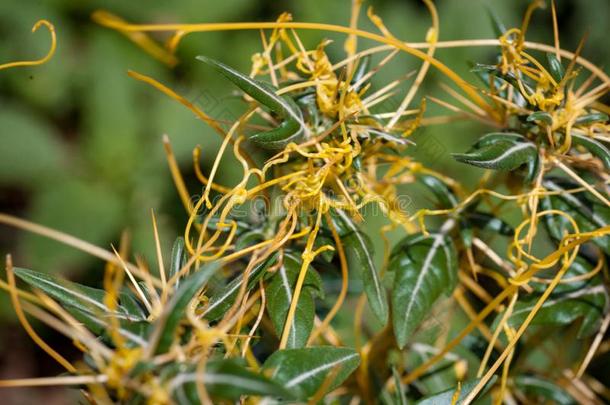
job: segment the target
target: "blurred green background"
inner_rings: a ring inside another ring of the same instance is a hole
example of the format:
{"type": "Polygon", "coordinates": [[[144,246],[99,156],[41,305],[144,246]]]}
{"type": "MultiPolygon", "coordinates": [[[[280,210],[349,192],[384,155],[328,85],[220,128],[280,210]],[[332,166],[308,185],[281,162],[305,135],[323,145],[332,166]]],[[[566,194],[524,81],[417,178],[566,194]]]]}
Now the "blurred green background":
{"type": "MultiPolygon", "coordinates": [[[[49,37],[43,28],[33,35],[29,29],[39,18],[49,19],[56,27],[59,48],[51,61],[43,66],[0,71],[0,210],[74,235],[104,247],[117,242],[122,231],[128,229],[133,236],[133,250],[155,265],[150,209],[155,209],[161,230],[161,237],[166,253],[175,237],[182,232],[185,216],[169,175],[161,141],[162,134],[168,134],[187,179],[193,182],[191,151],[196,144],[203,145],[203,168],[209,167],[221,139],[186,109],[146,85],[127,77],[127,68],[153,76],[196,103],[213,116],[230,120],[240,112],[239,105],[230,96],[231,87],[193,59],[198,54],[208,55],[247,72],[252,54],[260,50],[260,37],[256,31],[194,34],[184,40],[177,54],[181,62],[173,71],[150,57],[122,35],[94,24],[89,15],[101,7],[133,22],[200,22],[273,20],[283,11],[291,11],[295,20],[348,24],[350,2],[346,0],[227,0],[137,1],[4,0],[0,1],[0,62],[37,57],[48,51],[49,37]]],[[[54,242],[0,225],[0,254],[12,253],[17,266],[68,275],[72,280],[93,283],[100,278],[104,263],[54,242]]],[[[606,36],[610,3],[606,0],[558,0],[562,47],[573,50],[584,33],[589,35],[583,55],[602,67],[610,65],[606,36]]],[[[488,3],[508,26],[519,26],[527,1],[438,0],[441,23],[440,40],[494,37],[484,5],[488,3]]],[[[54,374],[60,370],[37,350],[17,325],[5,294],[0,295],[0,378],[31,377],[54,374]]],[[[423,41],[430,21],[425,6],[416,0],[369,1],[396,37],[410,41],[423,41]]],[[[436,167],[468,178],[468,172],[447,159],[449,151],[462,151],[479,129],[473,123],[426,128],[414,138],[432,137],[438,145],[434,154],[422,147],[421,159],[435,161],[436,167]]],[[[493,48],[439,50],[436,56],[470,80],[476,80],[468,71],[467,61],[492,62],[493,48]]],[[[7,403],[29,403],[44,394],[46,403],[65,403],[64,390],[43,389],[11,392],[7,403]]],[[[527,39],[552,43],[550,8],[536,12],[527,39]]],[[[327,49],[336,62],[342,55],[343,37],[326,33],[303,32],[306,46],[313,47],[324,37],[337,40],[327,49]]],[[[382,78],[398,76],[420,66],[414,59],[403,56],[385,70],[382,78]]],[[[230,184],[236,177],[229,160],[219,173],[219,183],[230,184]]],[[[435,85],[423,89],[444,96],[435,85]]],[[[360,26],[373,29],[364,17],[360,26]]],[[[441,76],[431,71],[431,81],[441,76]]],[[[361,40],[360,49],[368,44],[361,40]]]]}

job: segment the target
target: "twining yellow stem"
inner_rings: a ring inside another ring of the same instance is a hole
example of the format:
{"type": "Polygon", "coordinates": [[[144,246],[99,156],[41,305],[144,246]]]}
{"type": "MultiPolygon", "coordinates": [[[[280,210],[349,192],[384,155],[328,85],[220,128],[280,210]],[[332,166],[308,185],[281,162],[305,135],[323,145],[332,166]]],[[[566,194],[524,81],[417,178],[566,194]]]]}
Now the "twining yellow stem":
{"type": "Polygon", "coordinates": [[[79,376],[70,376],[52,377],[6,380],[0,380],[0,387],[25,387],[48,386],[53,386],[72,385],[77,386],[83,384],[97,384],[106,382],[109,379],[104,375],[83,375],[79,376]]]}
{"type": "Polygon", "coordinates": [[[514,294],[498,325],[494,331],[492,338],[486,350],[483,358],[480,364],[477,374],[477,378],[480,378],[483,373],[485,369],[492,352],[494,343],[496,342],[499,335],[512,313],[515,303],[517,302],[518,294],[514,294]]]}
{"type": "Polygon", "coordinates": [[[308,237],[305,249],[302,255],[303,262],[299,273],[293,294],[289,309],[284,326],[279,346],[279,350],[285,349],[287,345],[290,332],[296,311],[299,298],[309,266],[315,257],[315,252],[313,252],[313,247],[321,222],[321,218],[323,214],[323,203],[320,203],[318,207],[318,211],[315,225],[308,237]]]}
{"type": "MultiPolygon", "coordinates": [[[[101,248],[71,235],[22,219],[6,214],[0,213],[0,224],[4,224],[52,239],[77,249],[108,262],[112,262],[120,266],[121,263],[114,254],[107,250],[101,248]]],[[[144,279],[147,275],[131,263],[125,262],[126,265],[132,273],[140,278],[144,279]]],[[[156,286],[160,286],[160,281],[154,277],[152,280],[156,286]]]]}
{"type": "MultiPolygon", "coordinates": [[[[595,237],[610,233],[610,226],[591,232],[578,234],[577,239],[568,242],[559,249],[553,252],[511,281],[511,283],[486,306],[464,329],[441,350],[437,354],[405,376],[402,380],[404,384],[409,384],[422,375],[433,365],[443,358],[445,354],[449,352],[460,343],[462,339],[466,336],[507,298],[512,296],[518,288],[529,280],[540,270],[552,266],[566,253],[583,243],[595,237]]],[[[575,235],[566,235],[566,239],[575,235]]],[[[393,382],[389,385],[393,388],[393,382]]],[[[541,213],[538,215],[543,215],[546,213],[541,213]]]]}
{"type": "Polygon", "coordinates": [[[342,283],[341,290],[333,306],[319,326],[313,331],[308,340],[308,344],[311,344],[328,326],[336,314],[342,306],[347,294],[348,284],[348,270],[347,261],[343,245],[335,227],[328,213],[326,213],[325,217],[331,231],[335,245],[339,258],[342,277],[342,283]]]}
{"type": "MultiPolygon", "coordinates": [[[[604,71],[588,60],[573,52],[562,49],[557,50],[555,47],[540,43],[529,41],[523,43],[525,49],[530,49],[550,53],[558,52],[560,56],[572,60],[584,67],[595,75],[599,79],[605,83],[610,83],[610,78],[604,71]]],[[[471,40],[462,40],[440,41],[435,45],[437,49],[443,49],[467,47],[478,47],[499,46],[503,44],[497,39],[473,39],[471,40]]],[[[380,45],[360,52],[351,58],[347,58],[333,65],[333,69],[337,69],[348,63],[352,58],[356,58],[380,52],[394,49],[394,46],[384,45],[380,45]]],[[[409,46],[415,49],[428,49],[431,45],[425,42],[420,43],[409,43],[409,46]]]]}
{"type": "Polygon", "coordinates": [[[34,330],[28,321],[23,311],[18,297],[11,256],[7,254],[6,259],[6,271],[8,282],[10,287],[9,291],[13,307],[14,307],[17,317],[23,327],[31,338],[40,348],[61,365],[70,372],[76,372],[76,368],[67,360],[47,344],[34,330]]]}
{"type": "Polygon", "coordinates": [[[37,60],[27,61],[19,61],[6,63],[0,65],[0,70],[5,69],[16,67],[34,66],[43,64],[50,60],[54,54],[56,50],[56,35],[54,26],[48,21],[43,19],[36,22],[32,29],[32,32],[36,32],[41,26],[45,26],[48,30],[51,36],[51,46],[48,52],[44,57],[37,60]]]}
{"type": "Polygon", "coordinates": [[[463,79],[455,72],[438,60],[417,49],[398,39],[344,26],[320,23],[290,22],[251,22],[229,23],[175,24],[126,24],[106,17],[97,10],[92,17],[101,25],[121,31],[148,32],[158,31],[163,32],[169,31],[174,32],[179,31],[184,32],[183,38],[186,34],[197,32],[205,32],[239,30],[249,30],[272,29],[280,28],[328,31],[354,35],[389,45],[430,63],[458,85],[474,102],[495,117],[495,112],[470,84],[463,79]]]}
{"type": "MultiPolygon", "coordinates": [[[[35,295],[23,290],[19,289],[20,288],[15,288],[17,294],[19,298],[21,298],[33,303],[37,304],[41,304],[40,300],[35,295]]],[[[11,287],[9,284],[2,280],[0,280],[0,289],[1,289],[7,292],[10,292],[11,287]]]]}
{"type": "Polygon", "coordinates": [[[187,189],[176,159],[168,136],[164,133],[163,139],[163,143],[166,156],[172,178],[182,203],[188,214],[190,214],[194,211],[193,203],[190,198],[190,195],[187,189]]]}
{"type": "MultiPolygon", "coordinates": [[[[351,3],[350,28],[357,29],[358,18],[359,16],[363,0],[352,0],[351,3]]],[[[344,43],[344,50],[348,56],[352,56],[356,53],[357,49],[357,36],[353,34],[349,34],[347,38],[344,43]]],[[[347,74],[351,75],[353,68],[353,61],[348,65],[347,74]]]]}
{"type": "MultiPolygon", "coordinates": [[[[172,54],[173,50],[167,50],[161,46],[146,34],[141,32],[133,32],[120,30],[118,31],[144,50],[153,57],[170,67],[174,67],[178,62],[176,56],[172,54]]],[[[115,15],[105,12],[101,12],[104,14],[105,18],[112,19],[120,23],[125,23],[127,22],[115,15]]]]}
{"type": "MultiPolygon", "coordinates": [[[[193,150],[193,166],[195,174],[202,184],[207,185],[209,181],[202,172],[199,164],[201,152],[201,146],[197,145],[193,150]]],[[[223,186],[216,183],[212,183],[211,188],[216,191],[225,194],[230,193],[231,189],[223,186]]]]}
{"type": "MultiPolygon", "coordinates": [[[[552,284],[549,285],[530,312],[513,337],[504,351],[475,387],[464,400],[464,405],[471,403],[507,357],[508,357],[519,340],[531,322],[534,317],[548,298],[563,276],[568,270],[573,259],[571,260],[567,260],[562,269],[557,274],[554,279],[552,284]]],[[[578,249],[573,251],[577,253],[578,249]]]]}
{"type": "Polygon", "coordinates": [[[130,280],[143,303],[149,312],[149,313],[153,313],[153,308],[146,296],[142,290],[139,284],[135,279],[132,273],[116,249],[112,247],[113,250],[122,267],[130,280]]]}
{"type": "MultiPolygon", "coordinates": [[[[155,88],[184,106],[194,113],[198,117],[218,133],[221,137],[225,137],[225,132],[219,124],[219,121],[212,118],[194,104],[168,87],[151,77],[134,71],[129,70],[128,75],[133,78],[148,84],[155,88]]],[[[250,165],[254,167],[254,160],[247,154],[244,155],[250,165]]],[[[232,144],[235,142],[234,138],[229,140],[232,144]]]]}
{"type": "MultiPolygon", "coordinates": [[[[408,107],[424,79],[428,71],[430,65],[429,61],[425,60],[421,67],[415,80],[396,112],[385,128],[387,131],[391,130],[398,121],[402,114],[408,107]]],[[[433,58],[440,33],[440,27],[438,15],[436,8],[431,0],[423,0],[430,13],[432,20],[432,26],[428,32],[426,40],[430,43],[427,54],[431,58],[433,58]]]]}
{"type": "Polygon", "coordinates": [[[610,207],[610,201],[598,191],[594,188],[571,169],[559,160],[553,157],[552,161],[562,170],[572,178],[579,183],[608,207],[610,207]]]}
{"type": "Polygon", "coordinates": [[[559,32],[556,8],[555,0],[551,0],[551,8],[553,28],[553,33],[555,50],[555,54],[558,60],[561,61],[560,48],[559,32]]]}
{"type": "Polygon", "coordinates": [[[544,0],[534,0],[527,8],[523,19],[521,28],[519,32],[520,33],[519,40],[520,45],[523,43],[532,15],[535,10],[544,6],[544,0]]]}
{"type": "Polygon", "coordinates": [[[610,325],[610,313],[607,313],[602,322],[601,326],[583,360],[576,374],[576,378],[582,378],[586,370],[597,351],[607,330],[610,325]]]}
{"type": "Polygon", "coordinates": [[[266,297],[264,285],[262,279],[259,282],[259,289],[261,297],[260,307],[255,321],[248,334],[248,336],[243,344],[242,351],[242,357],[246,357],[246,352],[250,350],[250,342],[255,333],[259,326],[259,325],[262,320],[266,306],[266,297]]]}

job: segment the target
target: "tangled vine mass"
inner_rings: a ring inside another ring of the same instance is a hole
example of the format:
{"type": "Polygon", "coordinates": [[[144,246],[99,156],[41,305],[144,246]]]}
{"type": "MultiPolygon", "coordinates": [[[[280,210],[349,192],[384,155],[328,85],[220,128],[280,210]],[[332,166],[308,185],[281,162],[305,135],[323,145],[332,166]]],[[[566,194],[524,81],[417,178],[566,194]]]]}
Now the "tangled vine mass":
{"type": "MultiPolygon", "coordinates": [[[[227,126],[161,82],[140,72],[128,74],[185,106],[223,138],[219,150],[194,149],[194,171],[201,184],[199,191],[187,188],[166,135],[164,145],[175,186],[186,211],[184,235],[176,239],[171,255],[161,250],[154,216],[158,271],[130,261],[126,241],[112,252],[65,234],[1,213],[0,222],[62,241],[106,261],[102,290],[76,284],[52,275],[17,267],[7,258],[7,281],[0,284],[10,295],[20,321],[34,341],[65,368],[66,374],[50,378],[0,381],[0,386],[61,385],[77,387],[89,403],[366,403],[470,403],[477,400],[511,404],[540,402],[596,404],[609,399],[610,389],[588,372],[590,364],[610,349],[605,336],[610,320],[607,259],[610,254],[610,166],[608,105],[603,103],[610,81],[604,71],[580,56],[585,42],[572,52],[561,48],[553,4],[555,44],[546,45],[525,40],[531,16],[543,2],[533,1],[525,12],[521,26],[507,29],[494,17],[497,39],[439,41],[439,19],[432,0],[424,0],[433,21],[422,44],[397,39],[370,7],[366,15],[377,31],[359,30],[362,2],[353,0],[349,26],[295,22],[287,12],[271,23],[131,24],[104,10],[92,15],[94,22],[123,34],[156,59],[173,67],[178,61],[174,53],[186,35],[224,30],[260,31],[262,44],[247,73],[203,55],[193,62],[208,65],[210,76],[229,82],[240,94],[245,112],[227,126]],[[455,120],[472,120],[487,129],[468,150],[451,154],[456,161],[483,169],[474,188],[415,159],[411,137],[427,125],[450,125],[455,120]],[[498,49],[495,59],[471,65],[470,83],[435,56],[447,48],[484,46],[498,49]],[[72,363],[43,341],[28,322],[27,315],[66,335],[83,354],[83,359],[72,363]],[[377,88],[370,80],[402,52],[422,62],[419,69],[377,88]],[[308,49],[298,35],[303,29],[345,34],[344,60],[330,60],[327,39],[308,49]],[[386,222],[378,231],[385,247],[382,255],[373,255],[370,232],[362,230],[367,206],[377,206],[386,222]],[[430,206],[409,213],[402,204],[405,185],[416,185],[428,199],[430,206]],[[431,69],[438,72],[448,101],[417,94],[431,69]],[[232,158],[243,174],[237,185],[221,185],[216,179],[222,159],[232,158]],[[448,324],[460,310],[469,319],[458,327],[429,335],[435,320],[448,324]],[[425,381],[440,376],[451,383],[446,391],[431,393],[425,381]],[[397,109],[387,112],[385,101],[402,88],[405,95],[397,109]],[[200,168],[201,153],[217,155],[209,171],[200,168]],[[446,114],[432,116],[425,111],[430,102],[444,107],[446,114]],[[362,38],[379,44],[359,51],[362,38]],[[336,321],[344,313],[350,320],[348,327],[336,321]],[[16,279],[31,287],[32,293],[17,287],[16,279]],[[153,38],[169,33],[164,45],[153,38]],[[255,203],[265,201],[264,213],[255,203]]],[[[41,22],[52,33],[52,48],[44,59],[0,64],[0,69],[40,64],[52,57],[56,42],[53,24],[41,22]]]]}

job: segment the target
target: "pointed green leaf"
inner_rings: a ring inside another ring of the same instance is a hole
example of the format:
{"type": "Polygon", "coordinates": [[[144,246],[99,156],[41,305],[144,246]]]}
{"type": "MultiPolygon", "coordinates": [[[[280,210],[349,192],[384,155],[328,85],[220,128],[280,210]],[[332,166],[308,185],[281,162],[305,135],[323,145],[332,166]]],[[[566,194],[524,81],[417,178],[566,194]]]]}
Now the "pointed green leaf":
{"type": "MultiPolygon", "coordinates": [[[[443,293],[450,294],[453,290],[457,282],[457,263],[455,247],[450,238],[443,232],[426,236],[420,233],[411,235],[401,241],[394,249],[392,253],[389,269],[395,273],[394,286],[392,293],[393,322],[395,337],[400,348],[404,347],[415,330],[429,313],[432,306],[443,293]]],[[[450,220],[445,223],[446,229],[454,225],[454,221],[450,220]]]]}
{"type": "MultiPolygon", "coordinates": [[[[170,279],[179,272],[181,268],[185,265],[188,260],[187,259],[185,247],[185,242],[183,237],[178,237],[175,241],[171,253],[171,261],[168,276],[169,280],[170,279]]],[[[175,285],[177,288],[180,280],[177,280],[175,285]]]]}
{"type": "Polygon", "coordinates": [[[334,221],[342,240],[347,257],[350,270],[359,272],[371,310],[383,325],[387,323],[389,311],[386,292],[382,284],[373,259],[372,244],[368,238],[356,225],[345,211],[338,209],[332,210],[334,221]]]}
{"type": "Polygon", "coordinates": [[[529,115],[526,120],[529,122],[541,122],[547,125],[552,125],[553,121],[552,115],[547,112],[542,111],[538,111],[529,115]]]}
{"type": "MultiPolygon", "coordinates": [[[[301,269],[302,261],[299,257],[285,254],[282,265],[273,276],[270,283],[266,288],[267,303],[266,307],[277,334],[282,335],[286,319],[292,300],[297,279],[301,269]]],[[[318,287],[316,279],[317,273],[310,267],[307,272],[303,287],[300,294],[293,322],[290,329],[287,344],[287,348],[297,348],[304,347],[309,337],[314,322],[315,310],[313,295],[318,287]]]]}
{"type": "Polygon", "coordinates": [[[365,131],[368,137],[374,140],[379,139],[384,140],[397,145],[405,145],[409,144],[414,145],[416,144],[412,141],[403,137],[379,130],[371,128],[369,128],[365,131]]]}
{"type": "Polygon", "coordinates": [[[494,35],[497,37],[501,37],[506,31],[506,27],[505,26],[493,9],[489,6],[487,6],[486,9],[491,22],[494,31],[494,35]]]}
{"type": "MultiPolygon", "coordinates": [[[[205,308],[203,316],[210,321],[214,321],[222,317],[231,307],[233,305],[241,287],[243,282],[243,274],[234,279],[217,293],[211,297],[207,307],[205,308]]],[[[246,291],[248,291],[255,286],[258,281],[265,273],[268,267],[277,260],[277,255],[272,255],[271,257],[254,267],[249,273],[247,282],[246,291]]]]}
{"type": "Polygon", "coordinates": [[[275,89],[270,85],[251,78],[216,60],[203,56],[197,56],[197,59],[211,66],[236,85],[243,91],[278,115],[283,120],[279,126],[272,130],[253,135],[249,138],[262,148],[271,149],[280,149],[304,135],[307,130],[306,124],[304,123],[301,111],[291,98],[287,97],[278,96],[275,89]]]}
{"type": "Polygon", "coordinates": [[[514,232],[514,228],[501,219],[491,214],[479,211],[469,212],[464,214],[465,218],[469,223],[478,228],[496,233],[501,235],[508,236],[513,236],[514,232]]]}
{"type": "MultiPolygon", "coordinates": [[[[598,201],[596,197],[590,196],[588,192],[569,193],[565,190],[577,189],[581,186],[574,182],[560,178],[550,177],[545,177],[542,183],[543,187],[550,191],[558,192],[561,194],[546,196],[540,200],[540,206],[542,210],[557,210],[565,212],[569,215],[576,221],[581,232],[590,232],[603,227],[610,225],[610,209],[598,201]]],[[[545,215],[543,220],[547,230],[553,239],[559,241],[567,233],[573,233],[574,231],[570,222],[565,217],[558,215],[545,215]]],[[[600,236],[591,240],[606,252],[606,254],[610,254],[610,236],[600,236]]]]}
{"type": "MultiPolygon", "coordinates": [[[[599,285],[602,281],[601,275],[599,273],[593,277],[568,283],[561,283],[556,286],[551,296],[559,296],[560,294],[574,292],[582,289],[599,285]]],[[[578,276],[582,276],[589,273],[594,269],[595,265],[579,254],[572,263],[563,278],[566,279],[578,276]]],[[[543,293],[548,287],[548,283],[542,283],[533,281],[530,285],[538,295],[543,293]]]]}
{"type": "MultiPolygon", "coordinates": [[[[417,402],[416,405],[444,405],[453,404],[453,398],[459,387],[455,387],[427,397],[417,402]]],[[[456,402],[456,405],[461,405],[466,398],[477,385],[481,379],[476,379],[465,382],[461,384],[460,393],[456,402]]],[[[497,377],[493,376],[487,383],[483,390],[479,393],[479,397],[483,396],[486,392],[496,381],[497,377]]]]}
{"type": "Polygon", "coordinates": [[[139,316],[143,320],[148,318],[148,314],[143,306],[135,296],[133,292],[127,288],[123,287],[123,291],[119,296],[121,308],[122,306],[129,314],[139,316]]]}
{"type": "MultiPolygon", "coordinates": [[[[102,316],[83,311],[76,308],[67,307],[66,310],[77,320],[82,323],[88,330],[97,335],[106,343],[115,344],[112,338],[107,332],[109,327],[111,327],[109,316],[102,316]]],[[[143,347],[147,345],[146,335],[150,324],[148,321],[132,321],[120,320],[118,330],[119,334],[125,338],[130,344],[143,347]]]]}
{"type": "Polygon", "coordinates": [[[195,367],[188,365],[177,367],[170,371],[171,378],[168,383],[169,390],[177,403],[184,404],[190,403],[197,404],[201,403],[195,386],[198,381],[203,382],[208,393],[212,398],[236,401],[243,395],[279,397],[290,400],[293,396],[291,392],[276,382],[262,375],[250,371],[233,359],[226,360],[212,360],[207,363],[203,374],[198,374],[195,367]]]}
{"type": "Polygon", "coordinates": [[[528,170],[527,179],[529,182],[535,178],[540,169],[540,160],[536,145],[528,141],[524,142],[503,140],[488,143],[483,146],[477,147],[469,153],[455,153],[451,155],[458,161],[479,167],[488,169],[512,171],[526,163],[528,170]]]}
{"type": "Polygon", "coordinates": [[[336,388],[356,369],[360,361],[358,353],[351,348],[331,347],[323,346],[319,347],[311,347],[300,349],[290,349],[277,351],[270,356],[264,364],[263,369],[270,371],[271,379],[281,384],[288,390],[294,392],[294,396],[300,399],[306,399],[314,395],[331,372],[335,372],[335,378],[328,387],[327,392],[336,388]]]}
{"type": "Polygon", "coordinates": [[[554,53],[547,53],[546,55],[549,67],[549,71],[554,80],[558,83],[561,82],[564,76],[565,72],[562,64],[554,53]]]}
{"type": "Polygon", "coordinates": [[[395,367],[392,367],[392,372],[395,388],[395,404],[400,405],[407,405],[408,403],[403,385],[399,375],[395,367]]]}
{"type": "Polygon", "coordinates": [[[499,95],[505,95],[506,91],[504,90],[500,91],[498,90],[504,85],[504,80],[498,77],[496,73],[496,66],[490,66],[478,64],[469,61],[470,71],[475,74],[478,78],[485,86],[492,87],[499,92],[499,95]]]}
{"type": "MultiPolygon", "coordinates": [[[[583,288],[575,291],[558,294],[552,294],[544,303],[529,325],[544,325],[563,326],[571,323],[580,318],[584,319],[577,336],[584,337],[596,332],[598,325],[607,305],[607,291],[603,285],[600,284],[583,288]]],[[[511,327],[518,328],[533,309],[539,297],[532,297],[525,301],[516,302],[513,312],[508,321],[508,323],[511,327]]]]}
{"type": "MultiPolygon", "coordinates": [[[[365,55],[359,60],[358,65],[352,79],[351,83],[352,85],[358,83],[365,75],[369,71],[371,63],[371,55],[365,55]]],[[[361,83],[358,87],[354,87],[353,91],[357,92],[367,84],[368,80],[364,81],[366,82],[361,83]]]]}
{"type": "Polygon", "coordinates": [[[600,142],[592,138],[583,135],[573,134],[571,135],[572,143],[575,145],[579,145],[585,148],[592,154],[600,159],[606,168],[606,169],[610,170],[610,150],[604,145],[600,142]]]}
{"type": "MultiPolygon", "coordinates": [[[[479,74],[484,73],[499,78],[508,83],[520,92],[517,94],[521,95],[521,87],[525,89],[528,94],[532,94],[534,91],[528,83],[521,80],[521,86],[518,80],[514,73],[510,72],[506,73],[506,74],[501,71],[497,65],[491,65],[481,64],[477,63],[471,70],[471,71],[479,74]]],[[[485,80],[485,84],[489,85],[489,80],[485,80]]],[[[496,86],[497,89],[499,86],[496,86]]]]}
{"type": "Polygon", "coordinates": [[[591,113],[583,115],[577,118],[574,123],[576,125],[587,125],[592,124],[598,122],[605,122],[609,120],[609,116],[607,114],[599,112],[593,112],[595,113],[591,113]]]}
{"type": "MultiPolygon", "coordinates": [[[[71,282],[55,276],[22,268],[14,268],[15,275],[32,286],[42,291],[63,305],[97,316],[105,317],[110,311],[103,301],[106,294],[104,290],[97,289],[71,282]]],[[[118,305],[117,310],[114,314],[116,318],[132,321],[142,321],[146,320],[146,316],[142,313],[141,309],[131,312],[123,305],[118,305]]],[[[129,299],[124,293],[120,295],[119,299],[123,301],[129,299]]]]}
{"type": "Polygon", "coordinates": [[[185,317],[186,308],[196,295],[205,285],[212,276],[220,267],[219,262],[211,262],[205,264],[198,270],[182,281],[181,285],[170,299],[160,316],[152,326],[151,333],[151,337],[156,338],[156,346],[151,352],[158,354],[167,352],[173,343],[179,324],[185,317]]]}
{"type": "Polygon", "coordinates": [[[562,387],[548,380],[536,376],[522,375],[517,375],[514,380],[516,386],[530,397],[536,397],[535,403],[550,403],[562,405],[576,405],[577,403],[562,387]]]}
{"type": "Polygon", "coordinates": [[[457,198],[449,186],[437,177],[425,174],[427,175],[419,175],[418,178],[435,196],[440,204],[440,208],[451,208],[458,204],[457,198]]]}
{"type": "Polygon", "coordinates": [[[263,232],[259,229],[255,230],[247,231],[239,235],[236,241],[235,246],[236,251],[242,250],[248,247],[265,240],[265,236],[263,232]]]}
{"type": "Polygon", "coordinates": [[[510,132],[491,132],[493,133],[488,133],[479,138],[475,144],[475,148],[479,148],[489,146],[494,144],[500,141],[504,141],[516,143],[517,142],[526,142],[529,140],[521,134],[510,132]]]}
{"type": "Polygon", "coordinates": [[[532,143],[516,143],[500,141],[488,146],[477,149],[469,153],[453,153],[452,156],[458,161],[487,169],[504,170],[514,170],[523,164],[531,161],[537,157],[537,151],[536,146],[532,143]]]}

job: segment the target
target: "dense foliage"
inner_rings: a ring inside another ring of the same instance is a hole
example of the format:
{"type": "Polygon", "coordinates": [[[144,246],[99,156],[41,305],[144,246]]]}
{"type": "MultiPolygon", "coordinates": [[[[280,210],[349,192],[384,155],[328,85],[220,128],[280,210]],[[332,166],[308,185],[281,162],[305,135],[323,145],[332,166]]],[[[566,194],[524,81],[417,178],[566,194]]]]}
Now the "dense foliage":
{"type": "MultiPolygon", "coordinates": [[[[69,372],[41,383],[77,385],[90,403],[127,403],[308,402],[423,403],[517,402],[600,403],[609,391],[586,370],[601,350],[610,319],[606,259],[610,253],[609,148],[609,107],[603,103],[610,81],[603,71],[580,56],[583,43],[574,52],[525,40],[532,13],[541,5],[537,0],[528,7],[520,27],[508,29],[491,13],[499,39],[440,42],[437,11],[431,0],[424,0],[433,20],[424,43],[409,44],[397,39],[370,7],[367,14],[377,32],[357,29],[362,2],[354,1],[350,26],[294,22],[288,13],[269,23],[166,24],[132,25],[105,11],[95,12],[93,20],[126,36],[159,60],[175,65],[174,53],[185,36],[198,32],[251,29],[261,32],[262,50],[253,56],[251,70],[246,74],[208,56],[197,56],[211,77],[232,82],[245,106],[242,115],[230,123],[214,117],[153,77],[130,70],[129,75],[182,104],[223,138],[208,174],[198,166],[202,148],[194,149],[194,169],[201,184],[197,194],[185,184],[167,136],[164,144],[172,176],[187,214],[184,235],[177,238],[170,256],[162,251],[153,214],[158,271],[151,271],[145,262],[129,263],[127,240],[112,253],[63,234],[2,214],[0,221],[60,240],[108,261],[101,290],[77,284],[52,275],[16,267],[7,259],[7,289],[21,322],[33,339],[69,372]],[[473,188],[416,160],[408,150],[419,147],[410,137],[428,125],[445,125],[457,119],[473,120],[488,126],[468,150],[452,153],[455,161],[482,169],[473,188]],[[434,56],[438,48],[492,46],[500,50],[494,59],[470,65],[479,82],[471,84],[434,56]],[[74,365],[39,338],[26,319],[24,312],[67,335],[85,355],[74,365]],[[317,30],[347,34],[344,60],[332,61],[326,51],[330,40],[306,50],[298,31],[317,30]],[[421,68],[376,87],[370,81],[400,52],[422,60],[421,68]],[[432,68],[453,84],[442,86],[452,102],[416,94],[432,68]],[[217,176],[222,159],[230,159],[243,171],[240,181],[230,186],[218,183],[217,176]],[[398,106],[390,111],[384,101],[411,76],[415,78],[398,106]],[[428,207],[411,212],[405,184],[427,197],[428,207]],[[387,221],[375,234],[364,229],[365,221],[376,214],[387,221]],[[376,260],[371,239],[380,236],[384,242],[383,262],[376,260]],[[172,33],[163,47],[149,36],[150,31],[172,33]],[[430,116],[425,109],[430,102],[443,106],[449,113],[430,116]],[[455,324],[456,303],[470,319],[455,324]],[[361,38],[381,44],[358,51],[361,38]],[[16,278],[34,288],[31,294],[16,287],[16,278]],[[345,298],[356,293],[360,297],[351,303],[345,298]],[[402,235],[396,244],[389,235],[402,235]]],[[[34,380],[0,382],[5,386],[35,384],[34,380]]]]}

